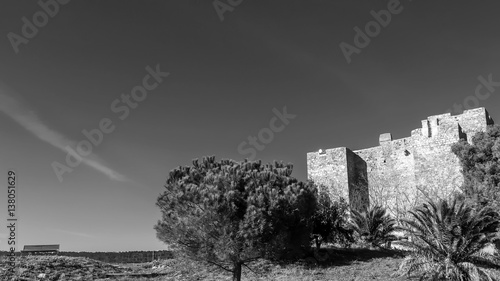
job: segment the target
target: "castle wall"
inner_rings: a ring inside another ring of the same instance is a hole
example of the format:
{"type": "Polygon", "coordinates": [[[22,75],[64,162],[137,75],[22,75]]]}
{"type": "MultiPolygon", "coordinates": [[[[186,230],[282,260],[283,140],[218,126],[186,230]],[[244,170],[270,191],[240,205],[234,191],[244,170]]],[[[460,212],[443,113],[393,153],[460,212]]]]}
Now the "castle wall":
{"type": "Polygon", "coordinates": [[[331,199],[337,201],[341,197],[347,200],[349,199],[347,156],[347,148],[341,146],[340,148],[328,149],[322,153],[316,152],[307,154],[307,163],[308,177],[314,180],[317,185],[328,187],[328,192],[331,199]]]}
{"type": "Polygon", "coordinates": [[[451,150],[451,146],[461,139],[472,141],[472,137],[478,132],[486,131],[486,126],[494,122],[484,108],[463,111],[461,115],[453,116],[449,114],[433,115],[422,121],[422,127],[411,131],[411,137],[393,140],[391,134],[382,134],[379,139],[380,145],[376,147],[353,151],[347,148],[327,149],[323,156],[316,152],[307,154],[308,160],[308,177],[318,183],[322,183],[329,187],[332,199],[340,197],[349,198],[351,207],[359,209],[369,205],[381,205],[387,207],[390,212],[397,217],[409,210],[426,199],[435,199],[448,198],[453,192],[457,192],[463,181],[459,160],[451,150]]]}
{"type": "Polygon", "coordinates": [[[486,110],[483,108],[476,108],[478,109],[466,110],[463,114],[453,117],[458,121],[462,128],[464,133],[467,135],[467,141],[472,144],[472,138],[476,133],[481,132],[485,132],[487,125],[493,124],[493,121],[486,110]]]}
{"type": "Polygon", "coordinates": [[[369,194],[367,184],[366,162],[358,155],[349,149],[344,147],[329,149],[321,153],[308,153],[307,158],[309,178],[314,180],[319,186],[325,186],[331,199],[337,201],[342,197],[350,202],[351,208],[358,210],[364,210],[369,204],[369,194]]]}
{"type": "Polygon", "coordinates": [[[415,162],[414,171],[415,169],[415,183],[414,192],[416,192],[418,199],[415,204],[421,203],[425,199],[447,199],[453,192],[458,191],[463,181],[463,177],[461,173],[461,168],[458,157],[454,155],[451,149],[451,145],[456,142],[440,143],[435,143],[429,142],[424,146],[416,147],[414,152],[415,162]]]}
{"type": "Polygon", "coordinates": [[[392,214],[396,215],[401,210],[405,210],[407,206],[413,205],[415,201],[415,194],[407,191],[414,189],[415,183],[415,173],[414,168],[415,164],[412,139],[407,138],[389,142],[373,148],[355,151],[367,164],[368,186],[369,197],[371,205],[381,205],[387,207],[392,214]]]}
{"type": "Polygon", "coordinates": [[[365,211],[367,206],[369,206],[370,202],[369,195],[367,177],[367,163],[358,155],[352,151],[346,148],[346,154],[348,174],[348,189],[349,197],[348,197],[351,208],[360,211],[365,211]]]}

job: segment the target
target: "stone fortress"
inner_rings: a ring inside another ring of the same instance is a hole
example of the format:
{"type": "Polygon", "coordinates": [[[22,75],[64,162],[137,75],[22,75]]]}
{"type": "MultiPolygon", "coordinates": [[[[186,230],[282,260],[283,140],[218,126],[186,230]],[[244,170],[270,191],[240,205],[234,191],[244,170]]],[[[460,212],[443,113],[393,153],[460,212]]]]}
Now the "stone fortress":
{"type": "Polygon", "coordinates": [[[398,219],[401,215],[426,199],[436,199],[449,197],[451,193],[458,190],[463,181],[459,159],[450,149],[453,144],[462,139],[471,143],[474,135],[478,132],[484,132],[488,126],[494,123],[485,108],[466,110],[460,115],[443,114],[431,116],[422,121],[422,127],[412,131],[410,137],[393,140],[390,133],[381,134],[379,140],[379,146],[353,151],[345,147],[334,148],[307,153],[307,168],[308,178],[318,184],[326,186],[331,199],[337,200],[341,197],[347,199],[351,207],[358,210],[364,210],[371,205],[381,205],[388,208],[389,212],[398,219]]]}

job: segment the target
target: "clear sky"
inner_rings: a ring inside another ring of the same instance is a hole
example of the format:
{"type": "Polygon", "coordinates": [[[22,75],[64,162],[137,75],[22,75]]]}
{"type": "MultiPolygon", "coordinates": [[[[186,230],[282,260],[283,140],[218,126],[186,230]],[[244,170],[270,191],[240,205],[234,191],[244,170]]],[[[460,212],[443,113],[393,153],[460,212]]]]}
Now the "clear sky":
{"type": "Polygon", "coordinates": [[[500,122],[500,1],[386,1],[254,0],[232,1],[235,7],[227,6],[227,0],[216,1],[217,11],[212,1],[130,1],[62,0],[46,7],[47,12],[35,1],[4,0],[0,2],[0,183],[0,250],[7,250],[7,170],[14,169],[18,176],[18,244],[61,244],[62,251],[116,251],[164,249],[153,228],[160,216],[156,202],[170,170],[207,155],[238,160],[251,156],[252,146],[247,138],[261,134],[255,159],[266,161],[280,160],[294,164],[294,177],[306,180],[306,152],[342,146],[359,149],[378,145],[379,133],[391,132],[395,138],[407,137],[428,116],[442,113],[456,105],[485,106],[495,121],[500,122]],[[89,145],[93,152],[79,162],[69,156],[72,169],[66,161],[68,147],[75,150],[79,146],[82,153],[89,145]],[[488,87],[480,85],[477,99],[478,77],[491,80],[488,87]],[[342,42],[352,52],[347,59],[340,46],[342,42]],[[356,26],[364,32],[368,23],[370,35],[357,35],[356,26]],[[372,24],[377,13],[384,26],[372,24]],[[83,134],[91,131],[94,144],[83,134]],[[139,101],[130,99],[132,91],[139,101]]]}

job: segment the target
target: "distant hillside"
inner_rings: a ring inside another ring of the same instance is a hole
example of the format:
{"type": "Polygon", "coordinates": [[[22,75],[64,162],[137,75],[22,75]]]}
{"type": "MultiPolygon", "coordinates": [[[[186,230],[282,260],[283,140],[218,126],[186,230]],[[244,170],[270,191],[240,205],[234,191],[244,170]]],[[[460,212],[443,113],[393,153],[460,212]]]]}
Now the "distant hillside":
{"type": "MultiPolygon", "coordinates": [[[[164,259],[168,259],[173,258],[173,254],[171,251],[162,250],[158,251],[138,251],[116,252],[66,252],[62,251],[58,254],[59,256],[80,257],[88,257],[88,258],[100,261],[114,263],[136,263],[149,262],[153,260],[164,259]]],[[[6,251],[0,251],[0,256],[5,256],[10,252],[6,251]]],[[[16,251],[16,256],[20,256],[20,253],[16,251]]]]}

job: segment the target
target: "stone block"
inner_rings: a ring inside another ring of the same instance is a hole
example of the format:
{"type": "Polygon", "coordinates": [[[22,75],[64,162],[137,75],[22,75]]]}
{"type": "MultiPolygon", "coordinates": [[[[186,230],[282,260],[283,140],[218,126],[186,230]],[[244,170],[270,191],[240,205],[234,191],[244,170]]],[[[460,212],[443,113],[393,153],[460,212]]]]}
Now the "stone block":
{"type": "Polygon", "coordinates": [[[392,141],[393,140],[392,135],[391,133],[384,133],[379,136],[379,144],[382,145],[386,143],[388,143],[392,141]]]}

